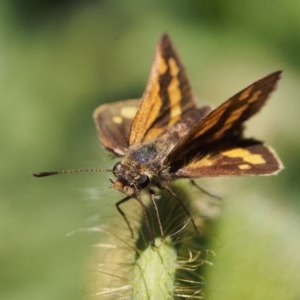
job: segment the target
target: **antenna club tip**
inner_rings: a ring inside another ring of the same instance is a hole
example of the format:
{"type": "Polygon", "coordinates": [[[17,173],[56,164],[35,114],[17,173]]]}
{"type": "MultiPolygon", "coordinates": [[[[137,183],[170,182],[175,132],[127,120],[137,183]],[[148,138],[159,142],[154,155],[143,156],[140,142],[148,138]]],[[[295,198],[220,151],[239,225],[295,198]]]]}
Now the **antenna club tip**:
{"type": "Polygon", "coordinates": [[[38,177],[44,177],[58,174],[58,172],[36,172],[31,174],[33,175],[31,176],[38,177]]]}

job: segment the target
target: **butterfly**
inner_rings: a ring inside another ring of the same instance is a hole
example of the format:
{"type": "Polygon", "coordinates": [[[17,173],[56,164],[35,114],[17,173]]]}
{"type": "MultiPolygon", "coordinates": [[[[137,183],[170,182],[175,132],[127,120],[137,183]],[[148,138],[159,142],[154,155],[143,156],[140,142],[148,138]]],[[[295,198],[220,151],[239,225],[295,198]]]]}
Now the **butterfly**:
{"type": "MultiPolygon", "coordinates": [[[[100,140],[105,148],[121,159],[113,167],[112,172],[115,178],[111,180],[111,187],[125,194],[125,198],[115,204],[132,232],[128,219],[119,205],[133,198],[139,201],[148,224],[150,238],[153,242],[147,209],[141,198],[142,191],[147,191],[157,211],[155,203],[157,189],[167,190],[178,201],[187,214],[191,217],[187,209],[179,197],[172,191],[171,184],[176,179],[186,178],[192,181],[196,178],[224,176],[269,175],[277,174],[283,167],[281,161],[271,147],[256,139],[244,137],[244,123],[262,108],[270,94],[275,88],[280,77],[281,71],[275,72],[255,82],[235,95],[215,109],[208,106],[198,107],[183,65],[168,35],[164,34],[161,38],[157,46],[148,83],[141,99],[127,100],[99,106],[94,113],[94,119],[100,140]]],[[[70,172],[68,171],[47,172],[35,173],[38,177],[70,172]]],[[[161,234],[164,233],[160,223],[161,234]]]]}

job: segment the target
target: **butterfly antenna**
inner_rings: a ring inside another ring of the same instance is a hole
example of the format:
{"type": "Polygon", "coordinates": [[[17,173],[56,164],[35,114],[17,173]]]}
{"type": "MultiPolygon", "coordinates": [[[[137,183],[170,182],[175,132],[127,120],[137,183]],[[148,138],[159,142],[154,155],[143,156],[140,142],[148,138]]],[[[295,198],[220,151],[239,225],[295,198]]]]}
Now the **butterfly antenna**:
{"type": "Polygon", "coordinates": [[[32,173],[33,176],[38,177],[43,177],[55,175],[62,174],[76,173],[93,172],[112,172],[112,170],[108,169],[96,168],[92,168],[94,169],[81,169],[63,170],[54,171],[42,172],[32,173]]]}

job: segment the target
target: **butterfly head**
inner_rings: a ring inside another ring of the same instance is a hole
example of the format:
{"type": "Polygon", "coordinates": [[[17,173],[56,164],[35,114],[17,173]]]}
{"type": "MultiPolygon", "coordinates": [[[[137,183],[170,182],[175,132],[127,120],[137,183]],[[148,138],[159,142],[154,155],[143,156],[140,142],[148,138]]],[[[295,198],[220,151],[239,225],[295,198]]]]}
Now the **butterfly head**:
{"type": "Polygon", "coordinates": [[[138,166],[134,164],[130,166],[125,165],[121,162],[117,162],[113,168],[113,173],[117,180],[113,181],[111,185],[114,189],[116,189],[124,193],[129,196],[133,197],[138,194],[139,191],[147,186],[150,182],[150,176],[142,172],[138,166]]]}

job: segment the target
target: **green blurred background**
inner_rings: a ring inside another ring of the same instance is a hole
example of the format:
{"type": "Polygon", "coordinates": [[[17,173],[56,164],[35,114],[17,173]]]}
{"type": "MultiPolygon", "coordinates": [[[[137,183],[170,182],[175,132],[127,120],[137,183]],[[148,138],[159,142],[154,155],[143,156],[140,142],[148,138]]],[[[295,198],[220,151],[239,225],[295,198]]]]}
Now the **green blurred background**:
{"type": "Polygon", "coordinates": [[[91,277],[90,263],[93,255],[92,244],[99,241],[99,235],[84,232],[68,235],[72,231],[91,226],[116,215],[114,204],[122,195],[109,189],[108,174],[84,174],[38,179],[31,177],[30,172],[69,168],[111,167],[113,163],[111,158],[99,145],[93,123],[92,112],[100,103],[141,96],[146,83],[156,43],[163,32],[169,33],[187,69],[195,93],[201,102],[217,105],[254,81],[278,69],[285,70],[278,88],[262,112],[248,123],[247,134],[266,140],[276,148],[287,168],[277,177],[218,179],[204,180],[204,187],[224,197],[223,212],[217,224],[211,247],[215,252],[214,265],[208,270],[206,285],[207,299],[300,299],[299,274],[300,263],[299,144],[300,17],[300,2],[287,0],[261,1],[214,0],[158,1],[67,1],[1,0],[0,9],[1,173],[0,223],[0,299],[8,300],[25,299],[84,299],[87,292],[87,280],[91,277]]]}

